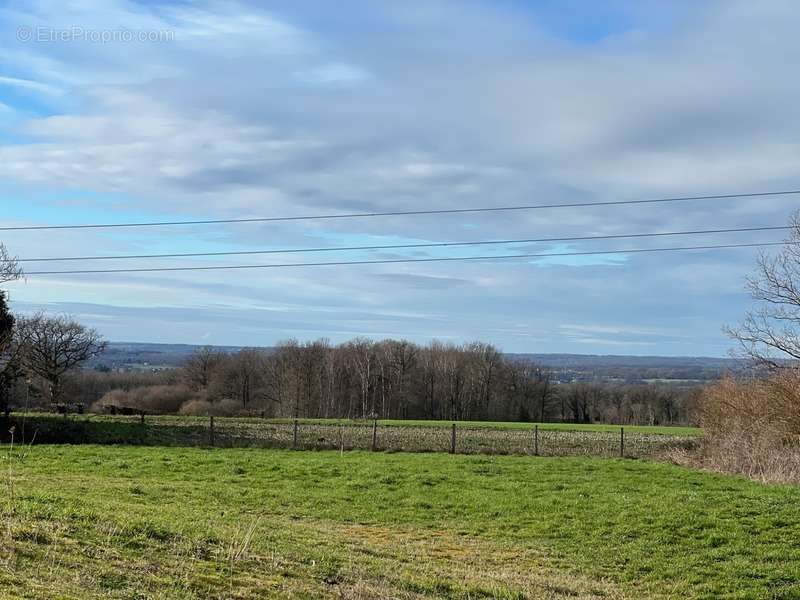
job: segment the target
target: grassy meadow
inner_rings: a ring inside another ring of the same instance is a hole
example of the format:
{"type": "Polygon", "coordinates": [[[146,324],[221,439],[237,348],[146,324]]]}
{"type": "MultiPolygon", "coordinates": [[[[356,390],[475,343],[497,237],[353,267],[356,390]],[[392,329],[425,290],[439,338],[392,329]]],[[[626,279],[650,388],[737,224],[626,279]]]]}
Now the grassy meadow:
{"type": "MultiPolygon", "coordinates": [[[[542,431],[609,432],[618,432],[621,426],[615,425],[593,423],[589,424],[577,423],[558,423],[552,422],[544,423],[507,422],[493,421],[458,421],[456,426],[465,428],[476,429],[529,430],[536,426],[542,431]]],[[[659,435],[692,436],[699,436],[703,433],[699,427],[680,426],[651,426],[629,425],[624,427],[629,433],[641,433],[659,435]]],[[[378,420],[379,426],[396,427],[450,427],[454,421],[438,420],[378,420]]],[[[300,419],[300,423],[315,424],[341,424],[346,426],[360,424],[364,422],[341,419],[300,419]]],[[[291,419],[271,419],[275,423],[290,423],[291,419]]]]}
{"type": "MultiPolygon", "coordinates": [[[[299,420],[296,432],[292,420],[273,420],[249,417],[215,417],[213,433],[209,417],[185,416],[139,416],[72,415],[65,419],[56,415],[37,414],[24,417],[17,414],[12,422],[18,431],[17,441],[21,440],[24,430],[26,440],[36,439],[37,443],[108,444],[189,447],[194,446],[284,448],[319,450],[360,450],[371,449],[398,452],[452,452],[452,423],[440,421],[379,421],[374,431],[371,421],[299,420]]],[[[555,456],[619,456],[623,450],[626,457],[651,457],[694,446],[699,439],[699,430],[691,428],[626,427],[624,437],[619,427],[603,425],[548,424],[541,425],[513,423],[457,422],[455,453],[474,454],[513,454],[555,456]]]]}
{"type": "MultiPolygon", "coordinates": [[[[563,431],[609,433],[617,433],[620,429],[619,425],[593,423],[589,424],[564,422],[535,423],[491,421],[456,421],[457,427],[468,429],[485,429],[517,431],[522,430],[531,430],[536,426],[542,431],[563,431]]],[[[658,426],[624,425],[626,432],[654,435],[685,436],[702,436],[702,428],[687,426],[658,426]]],[[[455,422],[446,420],[413,420],[379,419],[377,422],[380,427],[410,427],[449,428],[455,422]]],[[[105,423],[137,423],[139,416],[126,417],[117,415],[91,414],[81,415],[73,414],[68,417],[70,421],[105,423]]],[[[147,422],[183,424],[193,424],[203,427],[207,426],[208,416],[164,416],[146,415],[147,422]]],[[[371,425],[372,421],[347,419],[320,419],[302,418],[297,421],[302,425],[317,425],[355,427],[371,425]]],[[[219,423],[260,423],[278,425],[287,425],[293,423],[294,419],[284,418],[272,418],[262,419],[257,416],[250,417],[216,417],[219,423]]],[[[52,413],[29,413],[27,418],[34,422],[61,423],[63,418],[52,413]]],[[[16,420],[21,421],[23,413],[15,413],[16,420]]]]}
{"type": "Polygon", "coordinates": [[[47,445],[1,450],[0,597],[38,599],[363,598],[800,598],[800,489],[788,486],[766,486],[738,478],[688,470],[667,464],[637,460],[273,450],[47,445]]]}

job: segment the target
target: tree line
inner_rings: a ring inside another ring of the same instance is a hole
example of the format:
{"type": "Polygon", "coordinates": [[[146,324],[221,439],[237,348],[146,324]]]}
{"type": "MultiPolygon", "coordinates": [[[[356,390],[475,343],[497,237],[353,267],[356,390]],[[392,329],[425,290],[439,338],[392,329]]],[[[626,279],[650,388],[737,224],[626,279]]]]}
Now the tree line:
{"type": "MultiPolygon", "coordinates": [[[[336,346],[324,340],[301,343],[293,339],[269,349],[246,349],[230,354],[209,347],[200,349],[179,369],[168,374],[161,373],[153,386],[136,385],[137,374],[122,388],[111,389],[92,409],[99,411],[140,410],[147,412],[232,415],[241,414],[280,418],[415,419],[458,420],[609,422],[625,424],[676,424],[690,421],[692,395],[690,390],[667,385],[633,385],[598,383],[557,384],[548,368],[529,360],[505,356],[494,346],[479,342],[452,344],[435,341],[423,346],[402,340],[373,340],[358,338],[336,346]]],[[[103,379],[106,375],[82,375],[85,386],[87,380],[103,379]]]]}

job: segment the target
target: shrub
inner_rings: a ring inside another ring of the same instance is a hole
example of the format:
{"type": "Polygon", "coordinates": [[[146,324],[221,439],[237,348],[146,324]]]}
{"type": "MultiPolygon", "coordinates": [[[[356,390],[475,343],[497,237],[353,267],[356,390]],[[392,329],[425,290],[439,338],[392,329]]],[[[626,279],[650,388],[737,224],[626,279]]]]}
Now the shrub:
{"type": "Polygon", "coordinates": [[[196,399],[188,402],[181,406],[179,413],[180,415],[195,416],[203,416],[213,414],[212,409],[212,404],[206,400],[196,399]]]}
{"type": "Polygon", "coordinates": [[[738,380],[727,378],[706,389],[700,400],[699,413],[704,432],[704,440],[699,457],[701,466],[721,471],[740,474],[763,481],[800,481],[800,371],[787,370],[762,379],[738,380]]]}
{"type": "Polygon", "coordinates": [[[230,399],[224,399],[220,401],[213,403],[212,407],[213,413],[217,416],[239,416],[245,414],[245,412],[238,401],[230,399]]]}
{"type": "Polygon", "coordinates": [[[184,404],[180,407],[179,414],[193,416],[203,416],[208,415],[232,417],[244,414],[240,404],[234,400],[226,399],[216,402],[212,402],[202,399],[194,399],[184,404]]]}
{"type": "Polygon", "coordinates": [[[131,408],[151,414],[176,414],[184,404],[192,401],[203,400],[200,394],[183,385],[157,385],[159,386],[141,387],[135,388],[129,391],[119,390],[113,390],[105,395],[93,406],[93,410],[103,410],[110,405],[119,408],[131,408]]]}

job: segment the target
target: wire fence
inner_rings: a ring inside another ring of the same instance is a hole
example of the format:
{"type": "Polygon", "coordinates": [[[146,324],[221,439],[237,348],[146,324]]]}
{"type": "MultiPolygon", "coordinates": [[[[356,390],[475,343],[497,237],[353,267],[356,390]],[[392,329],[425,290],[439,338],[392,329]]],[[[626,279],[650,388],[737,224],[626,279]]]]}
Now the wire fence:
{"type": "Polygon", "coordinates": [[[335,423],[300,421],[276,422],[253,418],[218,418],[134,416],[98,417],[87,415],[67,418],[35,416],[24,422],[17,417],[13,425],[17,441],[41,443],[102,444],[236,448],[246,447],[309,450],[366,450],[390,452],[445,452],[463,454],[509,454],[551,456],[598,456],[651,457],[673,450],[691,448],[698,440],[697,436],[676,434],[650,433],[622,428],[599,431],[558,429],[537,426],[508,428],[453,424],[447,425],[384,425],[379,422],[335,423]]]}

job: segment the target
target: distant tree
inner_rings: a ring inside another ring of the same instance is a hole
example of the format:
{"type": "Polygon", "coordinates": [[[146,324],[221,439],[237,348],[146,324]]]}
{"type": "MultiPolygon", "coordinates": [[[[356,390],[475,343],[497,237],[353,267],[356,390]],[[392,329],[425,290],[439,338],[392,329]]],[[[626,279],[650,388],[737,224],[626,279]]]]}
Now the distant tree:
{"type": "Polygon", "coordinates": [[[268,398],[282,415],[300,417],[300,408],[303,396],[303,383],[305,378],[302,372],[302,356],[303,350],[301,345],[296,339],[291,339],[278,344],[274,353],[267,361],[267,374],[269,382],[268,398]]]}
{"type": "Polygon", "coordinates": [[[184,380],[189,387],[195,390],[207,390],[212,381],[214,374],[220,368],[225,355],[211,347],[207,346],[200,349],[185,362],[182,374],[184,380]]]}
{"type": "Polygon", "coordinates": [[[519,407],[515,412],[508,414],[506,418],[519,420],[523,422],[537,420],[543,423],[546,419],[546,412],[553,393],[551,382],[552,375],[550,370],[527,360],[519,360],[508,363],[506,376],[510,385],[510,393],[519,407]]]}
{"type": "Polygon", "coordinates": [[[15,320],[9,309],[6,294],[2,291],[0,291],[0,355],[4,352],[10,343],[13,335],[15,320]]]}
{"type": "Polygon", "coordinates": [[[678,395],[676,391],[665,386],[659,386],[658,391],[658,395],[661,413],[660,420],[667,424],[671,424],[676,421],[678,408],[678,395]]]}
{"type": "Polygon", "coordinates": [[[9,389],[19,375],[19,364],[17,358],[17,348],[14,343],[15,320],[9,309],[4,292],[0,291],[0,410],[7,417],[9,413],[9,389]]]}
{"type": "Polygon", "coordinates": [[[589,404],[591,395],[590,390],[590,385],[586,383],[576,383],[562,390],[565,395],[567,406],[571,414],[571,421],[577,423],[589,422],[589,404]]]}
{"type": "MultiPolygon", "coordinates": [[[[7,296],[5,292],[0,289],[0,357],[4,354],[11,342],[14,328],[14,318],[10,311],[7,300],[7,296]]],[[[18,261],[16,258],[11,257],[6,247],[0,242],[0,284],[7,283],[21,278],[23,273],[18,261]]]]}
{"type": "Polygon", "coordinates": [[[18,380],[25,376],[25,373],[21,359],[22,347],[16,330],[0,359],[0,410],[7,419],[10,412],[10,392],[18,380]]]}
{"type": "Polygon", "coordinates": [[[469,345],[469,350],[475,357],[479,383],[481,393],[479,401],[478,414],[481,419],[489,419],[491,416],[491,411],[493,407],[493,400],[496,384],[497,373],[502,362],[502,355],[498,349],[492,345],[480,342],[475,342],[469,345]]]}
{"type": "Polygon", "coordinates": [[[794,213],[790,220],[791,234],[785,245],[777,255],[759,254],[756,274],[748,279],[748,289],[759,306],[747,313],[742,323],[736,328],[726,327],[726,332],[739,343],[740,351],[761,366],[774,369],[784,366],[786,360],[800,360],[800,211],[794,213]]]}
{"type": "Polygon", "coordinates": [[[359,418],[366,418],[375,412],[374,399],[372,395],[374,378],[376,370],[376,362],[373,342],[365,338],[356,338],[346,344],[345,351],[348,359],[349,367],[358,382],[359,418]]]}
{"type": "Polygon", "coordinates": [[[50,397],[51,402],[56,403],[62,399],[64,378],[69,372],[105,350],[106,344],[99,333],[82,325],[68,316],[49,317],[43,314],[39,314],[32,317],[19,319],[19,329],[23,345],[22,358],[26,370],[42,378],[48,385],[48,389],[42,390],[46,396],[50,397]]]}
{"type": "Polygon", "coordinates": [[[417,360],[419,352],[419,347],[405,340],[389,340],[384,343],[387,349],[387,357],[391,365],[391,371],[395,379],[393,386],[393,395],[396,399],[393,415],[398,418],[408,418],[410,401],[409,381],[417,366],[417,360]]]}
{"type": "MultiPolygon", "coordinates": [[[[0,289],[0,409],[7,416],[9,412],[9,388],[19,375],[19,367],[16,349],[14,342],[15,320],[9,309],[6,293],[0,289]]],[[[0,285],[22,278],[23,273],[18,260],[10,255],[6,247],[0,242],[0,285]]]]}
{"type": "Polygon", "coordinates": [[[266,356],[264,352],[258,349],[246,348],[228,358],[224,364],[224,388],[227,397],[236,398],[241,404],[243,408],[250,408],[252,403],[257,400],[262,401],[266,396],[264,385],[266,370],[265,366],[266,356]]]}
{"type": "Polygon", "coordinates": [[[419,414],[421,418],[432,419],[441,418],[440,404],[441,399],[438,391],[441,387],[440,367],[441,357],[444,352],[444,346],[439,342],[435,340],[421,350],[418,362],[418,370],[415,378],[417,386],[417,404],[419,408],[419,414]]]}

